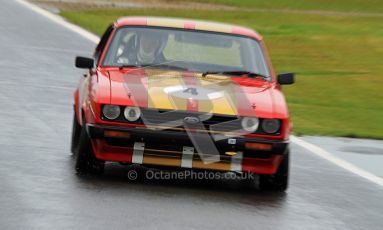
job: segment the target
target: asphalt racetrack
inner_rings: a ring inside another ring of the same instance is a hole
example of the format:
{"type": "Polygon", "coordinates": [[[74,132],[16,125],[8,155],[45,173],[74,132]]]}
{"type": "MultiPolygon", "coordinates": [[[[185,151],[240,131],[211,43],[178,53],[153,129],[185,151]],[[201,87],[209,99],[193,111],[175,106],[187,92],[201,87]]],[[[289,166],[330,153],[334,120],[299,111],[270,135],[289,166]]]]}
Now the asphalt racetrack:
{"type": "Polygon", "coordinates": [[[292,165],[290,189],[285,193],[262,193],[246,188],[240,180],[223,180],[206,181],[190,180],[155,180],[143,179],[136,181],[129,180],[128,173],[132,168],[114,164],[107,165],[105,176],[99,177],[80,177],[75,174],[70,151],[73,91],[82,72],[74,68],[74,56],[79,55],[90,56],[95,45],[90,41],[29,9],[16,1],[0,0],[0,131],[0,229],[169,229],[289,229],[327,229],[356,229],[381,230],[383,225],[383,187],[373,183],[333,164],[296,145],[292,145],[292,165]]]}

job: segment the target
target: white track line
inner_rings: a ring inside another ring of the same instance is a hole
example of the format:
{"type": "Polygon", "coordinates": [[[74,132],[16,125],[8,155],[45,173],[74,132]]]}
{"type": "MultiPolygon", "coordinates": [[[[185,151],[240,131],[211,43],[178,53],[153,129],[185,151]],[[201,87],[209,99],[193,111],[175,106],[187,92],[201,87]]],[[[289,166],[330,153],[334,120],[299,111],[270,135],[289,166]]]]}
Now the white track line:
{"type": "Polygon", "coordinates": [[[336,165],[351,172],[368,180],[383,187],[383,178],[377,176],[358,167],[354,165],[335,156],[329,152],[313,144],[307,142],[301,139],[291,135],[290,139],[292,142],[304,148],[309,150],[316,155],[331,162],[336,165]]]}
{"type": "MultiPolygon", "coordinates": [[[[323,149],[319,147],[294,136],[291,136],[291,141],[296,144],[308,150],[318,156],[344,169],[349,171],[374,183],[383,187],[383,179],[356,166],[337,157],[323,149]]],[[[98,43],[99,37],[91,33],[76,25],[70,23],[66,21],[62,18],[50,12],[30,3],[23,0],[15,0],[23,5],[53,21],[65,27],[89,40],[94,43],[98,43]]]]}
{"type": "Polygon", "coordinates": [[[19,3],[27,7],[37,13],[51,20],[60,25],[65,27],[74,32],[95,43],[99,43],[99,37],[96,35],[76,25],[70,23],[66,21],[62,18],[50,12],[35,5],[30,3],[23,0],[15,0],[19,3]]]}

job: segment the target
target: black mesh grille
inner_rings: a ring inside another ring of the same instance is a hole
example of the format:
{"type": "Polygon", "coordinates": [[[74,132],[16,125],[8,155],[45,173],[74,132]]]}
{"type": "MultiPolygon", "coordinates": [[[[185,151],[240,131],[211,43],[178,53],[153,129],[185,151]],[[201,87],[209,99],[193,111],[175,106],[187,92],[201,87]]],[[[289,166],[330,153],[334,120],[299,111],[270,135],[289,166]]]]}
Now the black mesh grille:
{"type": "Polygon", "coordinates": [[[163,125],[168,126],[175,128],[175,127],[179,128],[184,127],[183,123],[185,117],[197,117],[203,124],[207,129],[212,125],[223,124],[227,124],[231,126],[230,128],[238,129],[240,122],[236,116],[221,115],[215,114],[215,115],[203,113],[194,112],[186,111],[174,111],[154,110],[146,109],[142,111],[142,116],[145,124],[158,125],[163,125]],[[239,122],[233,122],[237,120],[239,122]]]}
{"type": "MultiPolygon", "coordinates": [[[[141,108],[142,115],[140,119],[132,123],[140,124],[144,123],[148,126],[160,126],[166,130],[180,131],[183,132],[184,130],[184,125],[183,121],[185,117],[198,117],[202,122],[205,128],[205,130],[209,130],[217,132],[241,132],[241,118],[232,115],[212,114],[203,113],[177,110],[169,110],[145,109],[141,108]]],[[[113,121],[122,122],[128,122],[122,114],[116,119],[113,121]]],[[[261,124],[255,134],[267,134],[262,130],[261,124]]],[[[279,131],[270,135],[280,135],[281,129],[279,131]]],[[[108,120],[102,116],[102,120],[108,120]]],[[[260,119],[260,124],[262,123],[262,119],[260,119]]],[[[120,110],[123,111],[123,106],[120,110]]]]}

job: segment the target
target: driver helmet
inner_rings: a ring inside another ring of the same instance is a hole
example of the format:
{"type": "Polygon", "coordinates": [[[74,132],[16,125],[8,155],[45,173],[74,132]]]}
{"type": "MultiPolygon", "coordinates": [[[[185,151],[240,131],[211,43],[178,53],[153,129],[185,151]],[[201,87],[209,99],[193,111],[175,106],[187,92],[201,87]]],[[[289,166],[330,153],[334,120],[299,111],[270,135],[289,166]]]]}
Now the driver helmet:
{"type": "Polygon", "coordinates": [[[166,45],[167,39],[167,38],[166,34],[154,31],[147,31],[140,33],[138,37],[138,44],[139,42],[137,57],[138,61],[139,61],[144,64],[150,64],[154,62],[159,54],[161,54],[166,45]]]}

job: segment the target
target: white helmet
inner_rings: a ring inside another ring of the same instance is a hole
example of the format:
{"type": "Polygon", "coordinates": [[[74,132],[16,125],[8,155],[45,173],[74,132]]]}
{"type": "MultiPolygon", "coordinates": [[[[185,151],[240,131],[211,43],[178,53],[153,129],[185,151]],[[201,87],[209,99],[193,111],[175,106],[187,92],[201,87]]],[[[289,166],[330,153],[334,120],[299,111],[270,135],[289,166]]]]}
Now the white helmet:
{"type": "Polygon", "coordinates": [[[161,54],[166,45],[166,42],[167,38],[166,34],[160,33],[159,32],[145,31],[139,35],[139,44],[137,56],[138,61],[142,63],[143,64],[152,64],[155,60],[157,56],[157,55],[161,54]]]}

